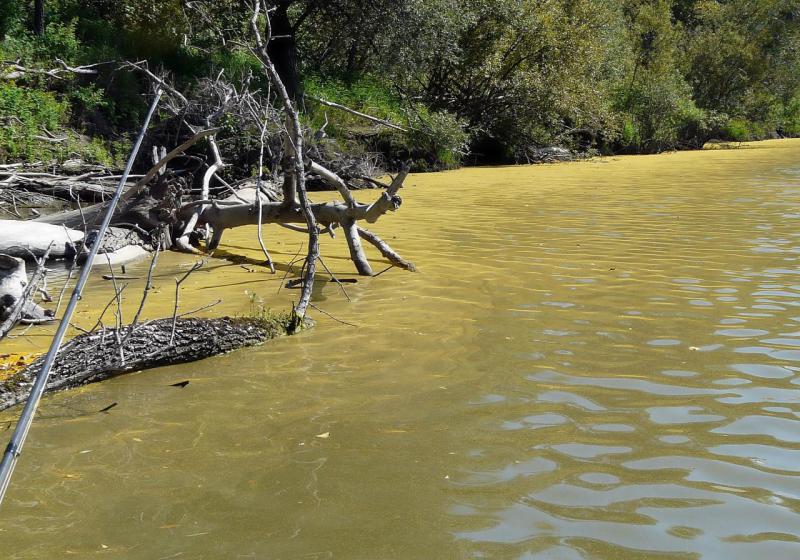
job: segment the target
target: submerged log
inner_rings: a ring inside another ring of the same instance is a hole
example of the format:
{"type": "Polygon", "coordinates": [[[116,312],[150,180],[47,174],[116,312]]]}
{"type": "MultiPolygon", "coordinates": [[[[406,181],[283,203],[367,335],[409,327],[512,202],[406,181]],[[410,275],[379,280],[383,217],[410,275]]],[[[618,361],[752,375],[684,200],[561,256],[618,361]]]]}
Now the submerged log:
{"type": "MultiPolygon", "coordinates": [[[[56,359],[46,388],[48,392],[68,389],[134,371],[195,361],[241,348],[260,344],[270,339],[290,333],[290,316],[279,316],[274,318],[229,318],[207,319],[195,318],[161,319],[137,325],[79,335],[64,346],[56,359]]],[[[24,370],[0,382],[0,411],[26,400],[34,380],[42,364],[43,358],[39,358],[24,370]]]]}

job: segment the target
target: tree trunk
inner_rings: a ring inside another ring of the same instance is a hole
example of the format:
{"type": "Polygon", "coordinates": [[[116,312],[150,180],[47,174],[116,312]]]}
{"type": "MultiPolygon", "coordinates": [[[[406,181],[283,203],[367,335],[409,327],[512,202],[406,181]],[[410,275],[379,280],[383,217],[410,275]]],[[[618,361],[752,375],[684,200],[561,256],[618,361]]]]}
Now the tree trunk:
{"type": "MultiPolygon", "coordinates": [[[[384,213],[398,209],[401,203],[400,197],[383,192],[375,203],[370,205],[358,204],[353,207],[337,202],[311,204],[310,207],[318,223],[325,226],[364,219],[372,224],[384,213]]],[[[214,250],[221,239],[225,229],[247,225],[255,225],[258,220],[258,212],[254,205],[240,204],[231,206],[213,205],[205,210],[201,216],[201,223],[209,223],[215,232],[208,248],[214,250]]],[[[305,223],[300,207],[297,203],[288,207],[281,202],[264,202],[262,206],[262,223],[305,223]]]]}
{"type": "MultiPolygon", "coordinates": [[[[150,368],[195,361],[240,348],[259,344],[288,332],[289,321],[286,317],[270,319],[225,317],[217,319],[205,319],[193,318],[177,319],[172,344],[173,318],[161,319],[130,328],[112,329],[80,335],[65,345],[57,357],[46,388],[48,392],[66,389],[106,379],[117,375],[150,368]]],[[[44,358],[40,358],[25,369],[0,383],[0,411],[23,401],[27,396],[44,358]]]]}
{"type": "Polygon", "coordinates": [[[16,257],[29,258],[33,255],[40,258],[49,248],[51,257],[60,258],[74,256],[77,248],[84,239],[84,235],[82,231],[68,229],[63,226],[32,221],[0,220],[0,252],[16,257]]]}
{"type": "Polygon", "coordinates": [[[34,0],[34,4],[33,31],[36,36],[41,36],[44,34],[45,26],[45,13],[44,0],[34,0]]]}
{"type": "Polygon", "coordinates": [[[295,30],[288,16],[288,10],[290,3],[281,3],[270,17],[273,38],[267,48],[267,52],[275,67],[291,99],[298,103],[302,96],[302,89],[299,71],[299,61],[295,30]]]}

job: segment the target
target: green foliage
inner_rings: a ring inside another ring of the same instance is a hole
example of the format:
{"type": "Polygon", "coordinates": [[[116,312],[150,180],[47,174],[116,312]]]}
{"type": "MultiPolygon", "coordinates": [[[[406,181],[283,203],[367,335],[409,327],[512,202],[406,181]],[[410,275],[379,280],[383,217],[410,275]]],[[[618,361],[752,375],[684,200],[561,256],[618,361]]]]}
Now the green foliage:
{"type": "Polygon", "coordinates": [[[624,146],[637,146],[642,144],[641,135],[634,121],[630,117],[625,119],[623,127],[620,134],[620,139],[624,146]]]}
{"type": "Polygon", "coordinates": [[[786,135],[793,136],[800,136],[800,93],[797,94],[787,105],[782,119],[781,132],[786,135]]]}
{"type": "Polygon", "coordinates": [[[375,136],[367,145],[383,152],[392,159],[411,159],[416,170],[456,168],[468,151],[469,135],[466,131],[467,123],[448,111],[433,111],[423,104],[409,104],[392,92],[389,85],[372,76],[365,76],[354,82],[348,83],[342,80],[323,80],[317,77],[307,78],[304,82],[305,91],[310,96],[337,103],[372,116],[389,121],[409,129],[409,134],[383,128],[361,117],[307,101],[311,125],[318,129],[327,121],[326,132],[335,137],[345,137],[349,135],[375,136]]]}
{"type": "MultiPolygon", "coordinates": [[[[361,118],[306,100],[304,120],[315,131],[325,124],[330,149],[352,152],[382,151],[389,160],[412,159],[417,169],[438,169],[459,165],[470,147],[473,161],[521,161],[530,149],[554,144],[585,151],[649,152],[699,146],[709,139],[738,140],[800,134],[800,7],[797,0],[336,0],[282,0],[295,33],[305,92],[413,129],[409,135],[377,127],[361,118]]],[[[179,88],[190,93],[200,79],[223,72],[234,84],[248,79],[251,87],[268,90],[259,62],[242,43],[248,40],[249,3],[232,0],[187,3],[181,0],[47,0],[48,25],[42,37],[33,36],[29,2],[0,0],[0,59],[38,68],[56,68],[56,57],[71,65],[126,59],[148,60],[151,68],[165,68],[179,88]]],[[[134,129],[144,110],[142,95],[148,86],[138,75],[100,66],[98,76],[65,76],[60,80],[34,74],[0,84],[5,105],[0,117],[15,116],[0,133],[0,152],[3,158],[67,157],[74,152],[99,162],[118,159],[113,141],[134,129]],[[46,121],[51,132],[69,135],[70,141],[57,145],[35,141],[46,121]]],[[[228,148],[246,155],[253,151],[252,131],[243,131],[240,138],[230,137],[228,148]]]]}
{"type": "Polygon", "coordinates": [[[0,42],[12,28],[17,25],[21,15],[21,2],[18,0],[0,0],[0,42]]]}
{"type": "Polygon", "coordinates": [[[742,119],[733,118],[729,120],[727,124],[723,128],[723,140],[739,141],[740,142],[750,140],[751,135],[748,122],[742,119]]]}
{"type": "Polygon", "coordinates": [[[4,161],[17,160],[28,161],[49,160],[63,150],[59,144],[43,142],[34,137],[44,135],[44,128],[55,132],[66,119],[68,108],[67,104],[57,100],[53,94],[35,89],[22,87],[12,83],[0,83],[0,119],[4,123],[0,130],[0,160],[4,161]]]}
{"type": "Polygon", "coordinates": [[[620,68],[610,55],[609,46],[615,46],[620,26],[613,5],[595,0],[537,3],[531,1],[509,0],[498,2],[473,0],[460,3],[465,9],[452,45],[443,45],[437,49],[449,55],[432,59],[427,74],[422,77],[412,74],[404,85],[417,90],[433,109],[446,110],[467,121],[485,152],[496,146],[494,157],[502,159],[508,153],[523,153],[530,147],[543,144],[565,143],[577,146],[603,131],[614,127],[615,118],[607,95],[606,78],[619,76],[620,68]]]}
{"type": "Polygon", "coordinates": [[[437,169],[448,169],[458,167],[463,159],[468,153],[470,136],[466,131],[467,123],[456,116],[446,111],[432,112],[423,105],[417,104],[414,108],[412,115],[409,119],[410,131],[407,136],[408,144],[428,155],[430,166],[437,169]]]}
{"type": "Polygon", "coordinates": [[[4,60],[19,60],[29,65],[39,62],[52,64],[56,58],[67,61],[80,61],[87,50],[82,45],[76,34],[77,19],[66,22],[49,24],[42,37],[34,37],[30,32],[21,30],[11,36],[7,37],[0,47],[4,60]]]}
{"type": "Polygon", "coordinates": [[[107,107],[109,106],[109,101],[105,96],[105,92],[93,85],[79,86],[70,92],[70,99],[84,110],[90,110],[107,107]]]}
{"type": "MultiPolygon", "coordinates": [[[[341,104],[379,118],[402,124],[406,119],[402,106],[402,100],[383,82],[372,76],[367,75],[353,82],[348,83],[342,80],[330,79],[326,80],[316,76],[311,76],[304,81],[304,88],[308,95],[341,104]]],[[[334,126],[350,125],[355,126],[365,126],[368,122],[356,116],[338,112],[334,115],[330,110],[321,108],[315,112],[320,113],[324,120],[324,112],[328,112],[334,126]]]]}
{"type": "Polygon", "coordinates": [[[618,109],[626,116],[620,139],[621,146],[625,151],[642,152],[652,152],[683,147],[700,147],[711,135],[710,122],[705,111],[697,107],[692,100],[690,89],[680,76],[673,72],[666,76],[651,72],[642,72],[638,81],[618,93],[618,109]]]}
{"type": "Polygon", "coordinates": [[[259,60],[253,54],[243,51],[235,51],[223,50],[214,53],[212,59],[214,67],[224,70],[227,78],[235,83],[241,81],[245,78],[250,75],[257,77],[261,75],[261,66],[259,60]]]}
{"type": "MultiPolygon", "coordinates": [[[[136,104],[140,103],[136,88],[127,88],[129,93],[110,97],[108,88],[95,84],[93,78],[83,78],[67,73],[56,79],[37,74],[30,74],[17,78],[16,82],[0,82],[0,117],[5,117],[9,124],[0,134],[0,157],[11,160],[48,161],[79,157],[90,162],[119,166],[120,158],[116,154],[119,142],[84,137],[79,132],[87,123],[88,115],[113,120],[125,118],[130,101],[129,95],[134,95],[136,104]],[[41,140],[46,130],[68,140],[57,143],[41,140]]],[[[96,62],[98,55],[108,54],[108,45],[86,43],[79,36],[79,28],[87,23],[72,16],[67,22],[52,21],[47,27],[43,36],[38,38],[15,22],[14,33],[0,43],[0,56],[4,60],[18,60],[24,67],[50,69],[60,67],[56,59],[72,65],[96,62]]],[[[129,82],[129,76],[122,75],[115,80],[115,87],[129,82]]],[[[55,13],[64,6],[53,5],[55,13]]]]}

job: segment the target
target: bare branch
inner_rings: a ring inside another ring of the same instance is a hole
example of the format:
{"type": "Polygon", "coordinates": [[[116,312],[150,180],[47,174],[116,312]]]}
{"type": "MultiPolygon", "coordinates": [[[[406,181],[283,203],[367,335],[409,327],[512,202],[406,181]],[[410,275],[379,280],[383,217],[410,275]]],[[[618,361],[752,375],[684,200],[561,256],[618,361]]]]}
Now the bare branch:
{"type": "Polygon", "coordinates": [[[195,263],[191,268],[180,280],[176,278],[175,281],[175,296],[170,341],[168,346],[172,346],[174,343],[176,329],[178,316],[179,296],[180,286],[191,274],[203,266],[206,261],[204,260],[195,263]]]}
{"type": "Polygon", "coordinates": [[[403,132],[408,132],[410,130],[383,119],[378,118],[355,110],[334,102],[332,102],[308,95],[304,93],[304,97],[325,106],[335,108],[383,126],[403,132]]]}
{"type": "Polygon", "coordinates": [[[393,265],[411,272],[416,272],[416,266],[411,262],[404,259],[388,245],[385,241],[375,234],[361,227],[357,227],[358,234],[361,238],[370,243],[377,248],[386,259],[390,261],[393,265]]]}
{"type": "Polygon", "coordinates": [[[31,76],[46,76],[57,79],[63,79],[63,74],[94,75],[98,74],[96,67],[114,63],[114,61],[109,61],[74,67],[69,66],[62,59],[55,59],[60,68],[48,69],[30,68],[20,65],[19,62],[14,63],[0,62],[0,80],[15,80],[31,76]]]}

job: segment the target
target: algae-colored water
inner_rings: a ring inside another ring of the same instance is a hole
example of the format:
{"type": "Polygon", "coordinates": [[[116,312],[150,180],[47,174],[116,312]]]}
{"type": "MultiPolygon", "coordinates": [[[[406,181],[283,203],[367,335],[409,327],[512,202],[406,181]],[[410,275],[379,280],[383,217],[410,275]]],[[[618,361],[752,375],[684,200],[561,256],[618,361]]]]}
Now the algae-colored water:
{"type": "MultiPolygon", "coordinates": [[[[730,150],[609,159],[552,166],[474,169],[411,177],[403,208],[374,227],[421,270],[416,275],[397,270],[348,286],[349,303],[332,283],[319,283],[315,304],[356,328],[316,313],[316,330],[198,363],[143,372],[45,398],[0,516],[0,552],[3,558],[268,559],[797,558],[800,550],[800,141],[776,141],[730,150]],[[190,380],[183,390],[169,384],[190,380]]],[[[276,309],[287,308],[298,292],[277,287],[303,236],[272,227],[264,231],[281,271],[272,277],[261,266],[253,228],[227,233],[225,249],[188,280],[180,296],[183,310],[220,298],[224,302],[205,314],[248,313],[253,297],[276,309]]],[[[174,277],[194,261],[190,256],[163,255],[148,315],[171,315],[174,277]]],[[[112,293],[109,283],[97,278],[88,289],[78,322],[91,324],[112,293]]],[[[324,261],[341,276],[353,277],[343,238],[324,240],[324,261]]],[[[48,329],[34,329],[6,347],[25,351],[46,345],[48,329]]],[[[125,313],[133,314],[143,280],[130,282],[125,313]]],[[[145,276],[147,262],[128,266],[127,275],[145,276]]]]}

